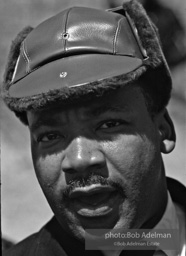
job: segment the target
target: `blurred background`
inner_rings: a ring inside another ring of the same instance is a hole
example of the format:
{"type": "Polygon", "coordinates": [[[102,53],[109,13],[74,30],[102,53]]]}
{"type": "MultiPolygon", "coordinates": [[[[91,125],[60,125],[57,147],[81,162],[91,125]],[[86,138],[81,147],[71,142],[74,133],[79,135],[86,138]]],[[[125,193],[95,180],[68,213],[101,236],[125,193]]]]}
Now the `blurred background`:
{"type": "MultiPolygon", "coordinates": [[[[6,248],[12,244],[21,240],[32,233],[37,231],[51,218],[52,213],[47,203],[37,182],[34,172],[31,159],[29,140],[29,134],[27,128],[20,123],[15,117],[13,113],[8,110],[1,101],[1,205],[1,223],[3,242],[3,247],[6,248]]],[[[168,108],[175,124],[177,136],[177,143],[175,151],[169,155],[163,155],[165,164],[167,175],[175,178],[186,185],[186,85],[186,0],[138,0],[143,4],[152,20],[158,26],[164,51],[172,72],[173,82],[173,96],[168,108]]],[[[78,5],[104,9],[111,8],[121,5],[124,1],[116,0],[30,0],[1,0],[0,5],[0,32],[1,36],[0,45],[0,78],[2,83],[4,69],[9,49],[11,42],[22,28],[28,25],[35,26],[45,19],[59,12],[63,9],[71,6],[78,5]]]]}

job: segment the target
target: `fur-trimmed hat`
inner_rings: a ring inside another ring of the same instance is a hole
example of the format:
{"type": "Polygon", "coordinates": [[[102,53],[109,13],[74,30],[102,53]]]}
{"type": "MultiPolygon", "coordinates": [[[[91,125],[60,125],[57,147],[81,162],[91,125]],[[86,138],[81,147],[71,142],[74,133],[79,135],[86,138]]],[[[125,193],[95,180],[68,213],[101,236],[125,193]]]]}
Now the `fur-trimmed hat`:
{"type": "Polygon", "coordinates": [[[100,96],[105,92],[119,88],[127,84],[137,81],[140,77],[149,72],[153,72],[157,76],[161,73],[157,87],[157,92],[165,92],[159,108],[163,108],[167,103],[170,97],[171,87],[171,76],[158,39],[157,30],[150,20],[141,4],[134,0],[124,3],[122,7],[106,11],[84,7],[74,7],[65,10],[45,21],[35,28],[28,27],[19,33],[12,45],[4,77],[3,90],[3,98],[8,107],[16,113],[21,113],[28,110],[45,108],[50,104],[66,103],[84,99],[93,95],[100,96]]]}

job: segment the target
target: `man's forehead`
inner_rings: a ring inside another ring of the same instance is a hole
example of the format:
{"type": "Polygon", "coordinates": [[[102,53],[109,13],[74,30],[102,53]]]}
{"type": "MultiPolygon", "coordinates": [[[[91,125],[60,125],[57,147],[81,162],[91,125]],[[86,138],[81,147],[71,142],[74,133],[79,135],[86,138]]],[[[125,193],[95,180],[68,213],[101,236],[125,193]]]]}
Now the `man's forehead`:
{"type": "Polygon", "coordinates": [[[130,113],[137,103],[137,98],[142,97],[142,94],[139,88],[135,86],[126,86],[126,88],[119,89],[103,96],[98,98],[95,98],[89,101],[66,105],[54,105],[49,108],[40,110],[32,111],[28,111],[27,114],[28,117],[32,117],[32,121],[37,121],[41,123],[50,120],[52,121],[57,119],[60,115],[65,114],[72,111],[76,112],[80,111],[82,115],[91,117],[95,117],[110,111],[115,112],[123,112],[130,113]]]}

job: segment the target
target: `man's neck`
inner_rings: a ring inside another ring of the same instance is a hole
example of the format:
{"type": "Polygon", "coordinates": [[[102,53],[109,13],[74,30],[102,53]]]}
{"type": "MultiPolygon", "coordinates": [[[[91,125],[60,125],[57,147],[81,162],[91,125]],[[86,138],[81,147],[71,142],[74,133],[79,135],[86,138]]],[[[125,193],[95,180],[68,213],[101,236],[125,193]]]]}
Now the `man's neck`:
{"type": "Polygon", "coordinates": [[[168,201],[168,195],[167,191],[166,180],[164,186],[162,185],[160,189],[159,188],[160,193],[158,195],[156,199],[157,199],[157,200],[154,200],[153,205],[153,209],[150,217],[141,225],[140,229],[151,229],[155,227],[162,217],[166,209],[166,208],[168,201]],[[162,199],[160,200],[159,201],[158,199],[158,197],[162,199]]]}

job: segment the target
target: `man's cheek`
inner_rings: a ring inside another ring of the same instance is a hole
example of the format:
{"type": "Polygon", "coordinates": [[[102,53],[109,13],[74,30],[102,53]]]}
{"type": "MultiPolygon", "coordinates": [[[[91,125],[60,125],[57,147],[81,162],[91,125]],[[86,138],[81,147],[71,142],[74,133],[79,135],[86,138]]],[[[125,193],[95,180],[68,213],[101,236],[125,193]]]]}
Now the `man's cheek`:
{"type": "Polygon", "coordinates": [[[110,143],[106,148],[107,152],[107,157],[109,161],[114,165],[117,170],[120,170],[126,172],[130,169],[134,170],[137,169],[142,166],[152,158],[154,147],[150,141],[146,138],[144,138],[140,136],[135,135],[131,135],[127,137],[125,136],[121,136],[118,141],[110,143]]]}
{"type": "Polygon", "coordinates": [[[61,165],[59,159],[59,158],[57,155],[52,157],[50,156],[48,156],[35,158],[34,162],[34,166],[35,170],[39,183],[43,186],[50,186],[50,187],[55,185],[59,179],[61,174],[61,165]]]}
{"type": "Polygon", "coordinates": [[[139,194],[139,190],[141,190],[149,176],[149,168],[151,172],[154,170],[156,163],[155,165],[157,159],[156,152],[154,145],[149,140],[139,137],[134,137],[129,141],[124,141],[119,144],[117,148],[115,146],[114,154],[110,158],[109,168],[113,176],[117,175],[122,180],[129,197],[132,197],[132,194],[139,194]]]}

